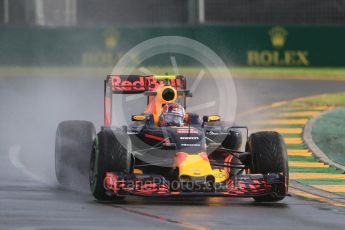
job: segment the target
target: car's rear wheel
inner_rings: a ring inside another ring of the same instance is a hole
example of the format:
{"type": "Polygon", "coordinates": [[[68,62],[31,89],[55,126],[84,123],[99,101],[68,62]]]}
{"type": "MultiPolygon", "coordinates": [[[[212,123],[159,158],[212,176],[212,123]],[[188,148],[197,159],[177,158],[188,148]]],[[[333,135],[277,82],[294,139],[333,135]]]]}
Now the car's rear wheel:
{"type": "Polygon", "coordinates": [[[251,173],[265,174],[272,173],[282,173],[287,178],[285,186],[278,187],[275,195],[269,195],[254,197],[255,200],[259,202],[273,202],[281,200],[286,196],[288,187],[289,172],[288,171],[288,160],[286,146],[282,137],[279,133],[275,132],[258,132],[251,135],[247,143],[247,151],[251,152],[252,158],[251,173]]]}
{"type": "Polygon", "coordinates": [[[130,140],[124,132],[120,131],[116,131],[109,129],[104,129],[98,133],[97,138],[94,143],[94,147],[91,155],[90,166],[89,180],[91,191],[94,197],[99,200],[121,200],[125,197],[110,193],[104,186],[105,177],[107,172],[123,173],[126,174],[132,172],[132,158],[130,150],[130,140]]]}
{"type": "Polygon", "coordinates": [[[91,122],[74,120],[75,121],[64,121],[59,124],[56,132],[55,147],[55,169],[57,181],[62,185],[73,188],[74,187],[87,187],[89,165],[89,161],[93,143],[96,133],[94,126],[91,122]]]}

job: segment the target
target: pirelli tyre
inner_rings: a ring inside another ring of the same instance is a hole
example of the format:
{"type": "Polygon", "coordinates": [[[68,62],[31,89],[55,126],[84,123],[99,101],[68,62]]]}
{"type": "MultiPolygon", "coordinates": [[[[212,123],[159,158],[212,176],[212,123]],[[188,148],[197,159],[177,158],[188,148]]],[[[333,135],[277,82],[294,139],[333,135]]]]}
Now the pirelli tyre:
{"type": "MultiPolygon", "coordinates": [[[[251,169],[251,173],[267,174],[268,173],[282,173],[287,178],[287,182],[286,187],[288,186],[289,173],[288,168],[288,159],[286,146],[282,137],[279,133],[275,132],[258,132],[250,135],[246,147],[246,151],[251,152],[252,156],[251,169]]],[[[283,199],[287,193],[287,189],[283,185],[282,188],[277,188],[278,190],[276,195],[268,195],[264,196],[254,197],[255,200],[259,202],[275,202],[283,199]]]]}
{"type": "Polygon", "coordinates": [[[131,143],[127,135],[124,131],[120,130],[113,130],[108,128],[104,128],[98,134],[94,144],[93,150],[91,155],[90,166],[89,178],[90,188],[93,196],[98,200],[122,200],[125,196],[117,195],[110,195],[105,187],[104,180],[107,172],[123,173],[127,174],[133,172],[132,165],[131,143]]]}
{"type": "Polygon", "coordinates": [[[76,188],[78,187],[87,188],[88,182],[89,162],[92,148],[96,133],[94,125],[89,121],[72,120],[70,121],[64,121],[59,124],[57,128],[55,142],[55,169],[57,181],[62,185],[67,187],[76,188]]]}

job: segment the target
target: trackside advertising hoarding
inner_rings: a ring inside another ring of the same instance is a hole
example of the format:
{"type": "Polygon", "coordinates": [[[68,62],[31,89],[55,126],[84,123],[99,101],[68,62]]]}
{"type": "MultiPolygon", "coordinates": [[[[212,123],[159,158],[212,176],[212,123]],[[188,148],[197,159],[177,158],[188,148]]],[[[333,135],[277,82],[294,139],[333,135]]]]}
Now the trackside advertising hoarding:
{"type": "MultiPolygon", "coordinates": [[[[174,27],[146,27],[112,28],[26,28],[0,27],[0,65],[5,66],[17,65],[22,66],[105,66],[114,65],[121,56],[134,46],[148,39],[160,36],[170,35],[187,37],[200,42],[212,49],[223,59],[226,64],[240,66],[282,66],[286,67],[307,66],[313,67],[322,66],[338,67],[345,66],[345,59],[343,55],[345,51],[345,26],[302,26],[267,25],[263,26],[196,26],[174,27]]],[[[150,60],[148,64],[157,65],[170,65],[170,62],[166,62],[160,58],[150,60]]],[[[193,62],[181,60],[178,65],[193,65],[193,62]]]]}

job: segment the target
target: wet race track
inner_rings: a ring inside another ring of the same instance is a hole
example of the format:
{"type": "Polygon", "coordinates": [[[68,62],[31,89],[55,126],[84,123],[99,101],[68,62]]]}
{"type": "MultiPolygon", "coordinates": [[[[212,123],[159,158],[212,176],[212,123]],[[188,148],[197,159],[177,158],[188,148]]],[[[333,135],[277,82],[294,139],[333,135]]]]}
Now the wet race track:
{"type": "MultiPolygon", "coordinates": [[[[41,77],[26,75],[28,76],[0,76],[0,225],[0,229],[166,229],[174,229],[178,228],[195,229],[209,228],[216,229],[326,229],[345,229],[344,209],[338,208],[292,196],[274,204],[256,204],[252,199],[214,198],[149,199],[130,197],[122,203],[98,203],[89,193],[87,188],[80,188],[81,191],[66,191],[57,185],[54,173],[54,141],[57,124],[62,120],[75,119],[93,121],[98,129],[101,125],[103,117],[103,77],[84,76],[80,77],[67,77],[49,76],[41,77]]],[[[237,114],[278,101],[319,94],[345,91],[345,82],[335,81],[279,80],[248,79],[235,78],[237,93],[237,114]]],[[[216,94],[216,88],[208,87],[207,83],[201,83],[200,87],[206,87],[212,95],[216,94]]],[[[140,105],[141,101],[131,102],[140,105]]]]}

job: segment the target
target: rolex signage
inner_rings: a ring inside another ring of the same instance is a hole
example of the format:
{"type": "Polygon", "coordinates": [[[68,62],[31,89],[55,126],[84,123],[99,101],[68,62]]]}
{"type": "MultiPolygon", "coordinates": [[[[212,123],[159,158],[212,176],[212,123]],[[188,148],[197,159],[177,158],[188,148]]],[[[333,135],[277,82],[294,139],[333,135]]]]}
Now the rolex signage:
{"type": "Polygon", "coordinates": [[[289,41],[289,32],[284,27],[277,26],[270,28],[267,32],[267,39],[272,47],[258,50],[247,50],[247,64],[250,66],[309,66],[309,58],[307,50],[293,49],[285,48],[285,47],[289,41]]]}
{"type": "Polygon", "coordinates": [[[103,33],[98,36],[102,37],[103,38],[99,40],[104,42],[103,43],[103,47],[100,45],[98,50],[90,50],[84,51],[81,55],[81,64],[84,65],[92,65],[90,66],[99,65],[112,65],[116,62],[119,57],[118,51],[116,56],[116,50],[120,36],[120,35],[119,31],[112,28],[110,29],[106,29],[103,33]]]}
{"type": "MultiPolygon", "coordinates": [[[[274,66],[291,67],[345,67],[345,60],[344,56],[345,50],[345,26],[297,25],[276,26],[268,25],[205,25],[203,26],[180,26],[168,27],[160,26],[150,27],[88,28],[84,27],[50,28],[36,27],[24,28],[5,26],[0,27],[0,66],[101,66],[113,66],[125,53],[138,44],[149,39],[161,36],[181,36],[193,39],[207,46],[220,56],[228,66],[255,66],[270,67],[274,66]]],[[[146,64],[153,66],[171,66],[170,59],[161,58],[158,54],[157,58],[150,58],[146,64]]],[[[195,65],[194,62],[178,58],[178,65],[191,66],[195,65]]]]}

